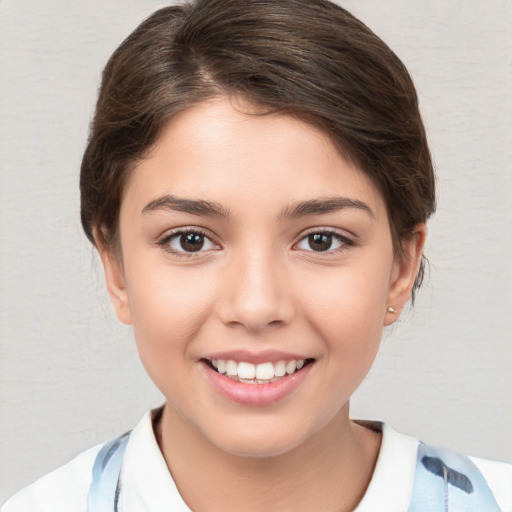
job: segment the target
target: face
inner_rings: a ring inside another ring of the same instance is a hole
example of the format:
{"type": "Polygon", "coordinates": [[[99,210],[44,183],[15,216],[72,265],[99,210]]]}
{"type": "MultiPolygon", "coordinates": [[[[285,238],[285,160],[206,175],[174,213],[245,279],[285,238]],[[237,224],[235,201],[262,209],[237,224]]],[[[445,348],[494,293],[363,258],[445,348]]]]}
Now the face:
{"type": "Polygon", "coordinates": [[[348,420],[348,399],[369,370],[378,349],[383,326],[394,321],[407,298],[414,279],[424,234],[420,226],[413,240],[404,246],[406,257],[398,262],[394,257],[386,207],[380,194],[363,173],[340,156],[331,142],[318,129],[286,115],[251,116],[240,106],[221,98],[184,111],[168,124],[153,152],[136,167],[125,188],[120,214],[120,255],[114,257],[106,248],[100,248],[112,300],[120,320],[133,325],[139,352],[148,373],[167,399],[167,406],[186,427],[211,444],[234,455],[264,456],[288,452],[341,418],[348,420]],[[386,311],[391,304],[398,311],[394,315],[386,311]]]}

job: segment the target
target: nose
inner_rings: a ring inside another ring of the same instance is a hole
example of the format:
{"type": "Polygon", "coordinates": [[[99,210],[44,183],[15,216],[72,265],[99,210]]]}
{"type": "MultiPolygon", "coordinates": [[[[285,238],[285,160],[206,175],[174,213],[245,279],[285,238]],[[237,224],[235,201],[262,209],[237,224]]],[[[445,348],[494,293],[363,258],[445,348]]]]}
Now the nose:
{"type": "Polygon", "coordinates": [[[282,326],[290,323],[294,315],[293,296],[289,280],[283,264],[274,256],[260,252],[256,254],[246,252],[230,262],[229,271],[224,278],[223,291],[219,299],[217,308],[221,321],[226,325],[233,327],[241,327],[252,333],[256,333],[272,327],[282,326]]]}

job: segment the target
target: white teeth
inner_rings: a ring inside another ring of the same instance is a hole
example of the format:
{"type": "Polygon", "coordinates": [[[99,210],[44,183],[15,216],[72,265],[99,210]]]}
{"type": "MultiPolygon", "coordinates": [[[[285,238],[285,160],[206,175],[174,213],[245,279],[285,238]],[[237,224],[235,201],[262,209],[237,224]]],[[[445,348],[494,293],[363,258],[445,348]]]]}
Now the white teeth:
{"type": "Polygon", "coordinates": [[[274,373],[276,377],[281,377],[285,375],[286,373],[286,363],[283,361],[278,361],[278,362],[274,364],[274,373]]]}
{"type": "Polygon", "coordinates": [[[287,362],[284,360],[273,362],[269,362],[261,363],[256,365],[248,362],[243,361],[237,362],[233,360],[227,360],[218,359],[210,361],[212,365],[220,374],[225,374],[229,377],[242,382],[264,384],[270,382],[274,382],[287,374],[289,375],[302,368],[305,364],[305,360],[292,360],[287,362]]]}
{"type": "Polygon", "coordinates": [[[241,379],[254,379],[256,375],[256,367],[254,364],[246,362],[240,362],[238,365],[238,377],[241,379]]]}
{"type": "Polygon", "coordinates": [[[266,363],[258,364],[256,368],[256,378],[259,380],[269,380],[273,378],[274,376],[274,366],[272,363],[268,362],[266,363]]]}
{"type": "Polygon", "coordinates": [[[238,365],[235,361],[231,360],[228,360],[226,363],[226,372],[228,376],[236,376],[238,371],[238,365]]]}
{"type": "Polygon", "coordinates": [[[295,359],[291,361],[289,361],[286,365],[286,371],[288,374],[292,374],[295,371],[297,367],[295,359]]]}

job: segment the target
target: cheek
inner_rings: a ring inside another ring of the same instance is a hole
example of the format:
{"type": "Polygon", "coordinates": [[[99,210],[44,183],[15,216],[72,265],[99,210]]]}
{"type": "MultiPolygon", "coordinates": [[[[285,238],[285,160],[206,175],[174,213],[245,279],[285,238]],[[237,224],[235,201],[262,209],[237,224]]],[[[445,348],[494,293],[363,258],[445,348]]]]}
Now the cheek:
{"type": "Polygon", "coordinates": [[[330,349],[338,353],[343,352],[343,357],[353,360],[360,359],[372,361],[378,348],[382,334],[383,324],[387,302],[393,258],[391,253],[382,257],[376,255],[355,261],[344,267],[320,270],[325,275],[311,274],[302,283],[301,292],[304,315],[309,317],[309,321],[328,343],[330,349]]]}
{"type": "Polygon", "coordinates": [[[190,342],[194,339],[210,312],[213,301],[213,290],[207,285],[208,281],[201,277],[199,272],[190,272],[190,268],[185,268],[179,271],[164,266],[150,265],[144,275],[128,276],[128,292],[136,340],[143,362],[153,360],[157,363],[172,357],[175,352],[187,350],[190,342]]]}
{"type": "Polygon", "coordinates": [[[362,323],[375,322],[381,325],[385,310],[390,287],[390,280],[391,264],[387,265],[385,261],[381,265],[360,265],[357,270],[355,266],[343,268],[331,269],[323,276],[311,274],[304,279],[300,287],[300,294],[307,302],[310,309],[314,309],[316,316],[326,324],[331,323],[335,325],[337,321],[350,320],[357,324],[362,318],[366,321],[362,323]]]}

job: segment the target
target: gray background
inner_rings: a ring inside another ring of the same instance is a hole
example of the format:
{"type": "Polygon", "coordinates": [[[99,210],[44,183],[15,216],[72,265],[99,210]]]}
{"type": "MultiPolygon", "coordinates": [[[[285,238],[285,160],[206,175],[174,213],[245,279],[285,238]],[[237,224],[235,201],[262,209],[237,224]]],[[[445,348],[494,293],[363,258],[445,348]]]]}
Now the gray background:
{"type": "MultiPolygon", "coordinates": [[[[80,230],[78,212],[78,170],[101,69],[113,49],[145,16],[166,3],[152,0],[89,0],[81,3],[58,0],[0,0],[0,502],[21,486],[64,462],[84,448],[130,429],[146,409],[163,401],[139,363],[130,329],[117,324],[108,302],[99,261],[80,230]]],[[[431,225],[427,253],[432,263],[431,275],[419,297],[416,308],[386,333],[377,363],[353,400],[353,416],[386,420],[400,430],[436,444],[489,458],[512,459],[511,339],[512,325],[512,99],[511,0],[381,0],[352,0],[341,3],[363,19],[402,57],[416,81],[439,177],[439,209],[431,225]]]]}

